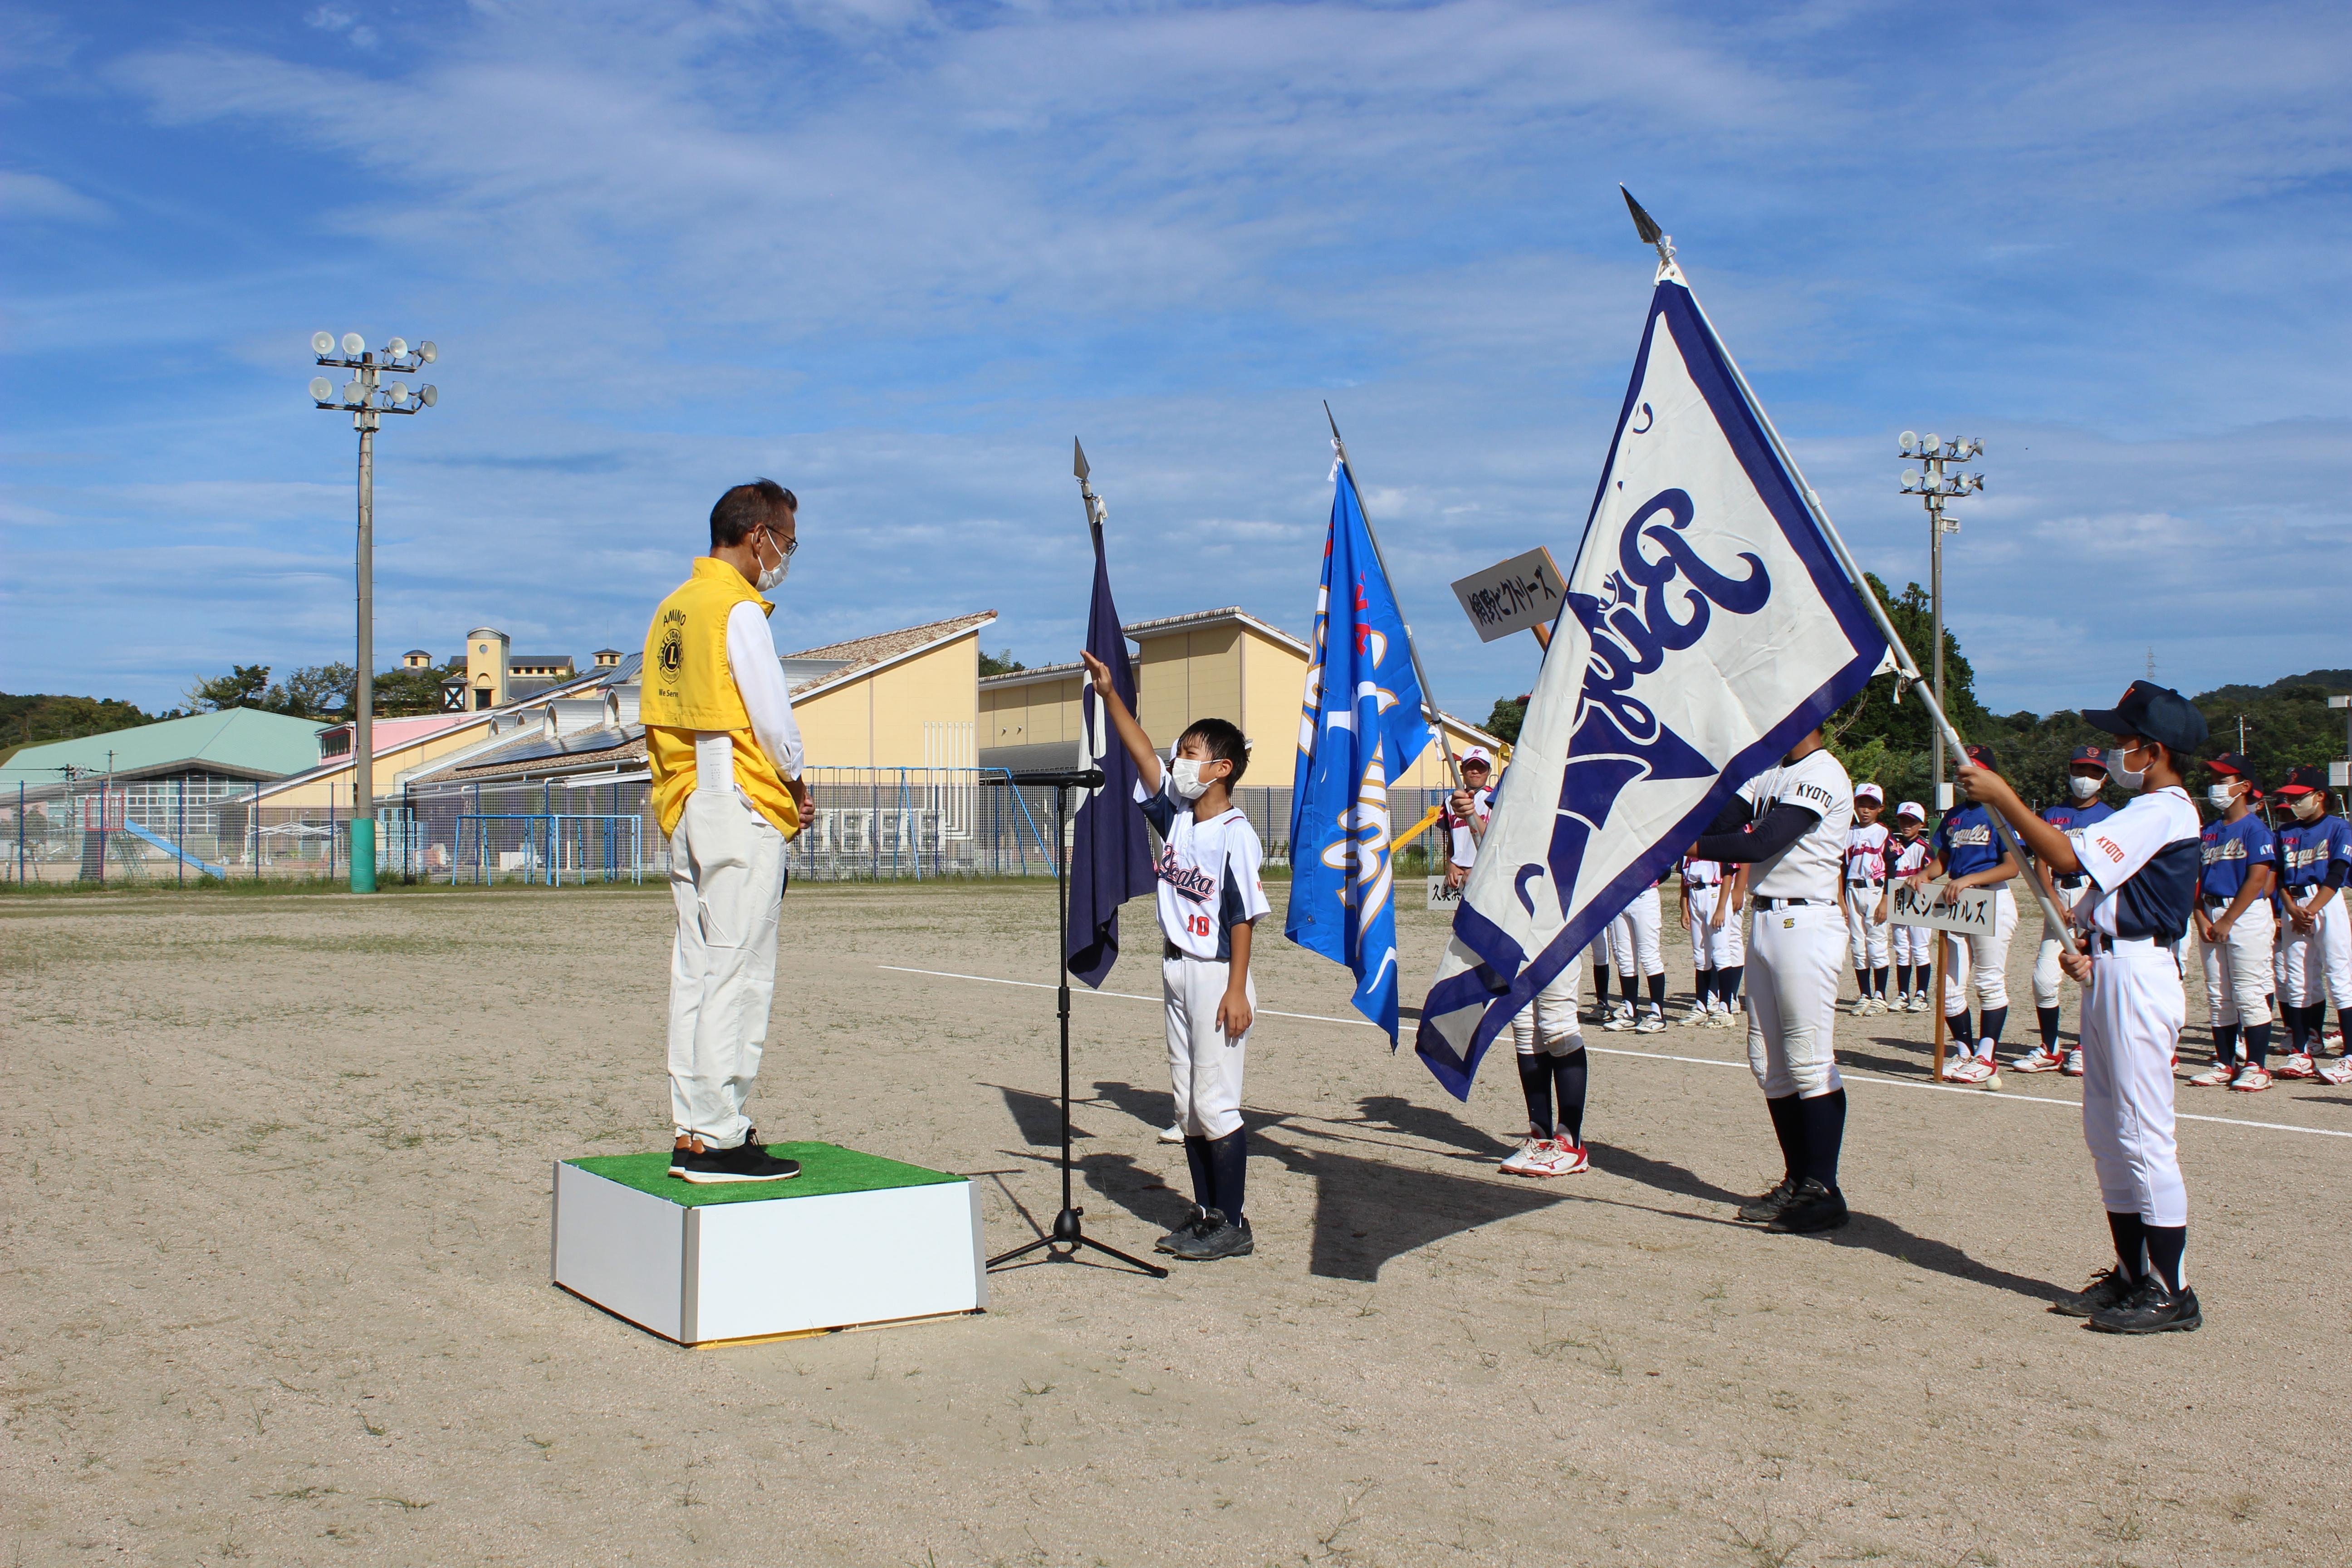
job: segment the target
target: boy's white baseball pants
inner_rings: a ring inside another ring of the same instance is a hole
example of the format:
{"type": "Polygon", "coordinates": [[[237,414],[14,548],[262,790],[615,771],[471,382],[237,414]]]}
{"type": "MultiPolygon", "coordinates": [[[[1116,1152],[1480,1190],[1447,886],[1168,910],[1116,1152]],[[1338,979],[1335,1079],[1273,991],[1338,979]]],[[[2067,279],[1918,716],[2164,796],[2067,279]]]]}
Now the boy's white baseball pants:
{"type": "Polygon", "coordinates": [[[772,1009],[786,839],[731,784],[731,773],[720,788],[699,787],[690,794],[671,840],[671,886],[678,920],[673,951],[667,1054],[675,1130],[720,1150],[740,1145],[751,1125],[743,1110],[758,1073],[772,1009]]]}
{"type": "MultiPolygon", "coordinates": [[[[1230,980],[1230,963],[1171,952],[1163,957],[1167,1049],[1177,1124],[1187,1137],[1221,1138],[1242,1128],[1241,1104],[1247,1033],[1229,1040],[1218,1024],[1217,1012],[1230,980]]],[[[1254,977],[1244,987],[1253,1013],[1255,1007],[1254,977]]]]}

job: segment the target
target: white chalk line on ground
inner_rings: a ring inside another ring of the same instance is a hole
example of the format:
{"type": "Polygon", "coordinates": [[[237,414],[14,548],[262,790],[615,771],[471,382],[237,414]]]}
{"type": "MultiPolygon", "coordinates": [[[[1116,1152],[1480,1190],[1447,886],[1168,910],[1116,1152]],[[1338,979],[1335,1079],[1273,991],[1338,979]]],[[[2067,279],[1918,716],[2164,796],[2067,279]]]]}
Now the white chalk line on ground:
{"type": "MultiPolygon", "coordinates": [[[[1973,1087],[1914,1081],[1839,1069],[1844,1082],[1927,1090],[1970,1097],[1990,1103],[2028,1103],[2081,1110],[2081,1101],[2043,1095],[2009,1096],[1973,1087]]],[[[2352,1139],[2352,1131],[2207,1115],[2176,1110],[2176,1119],[2234,1127],[2352,1139]]],[[[1625,1058],[1748,1070],[1747,1063],[1588,1045],[1590,1051],[1625,1058]]],[[[1018,987],[1054,990],[1059,987],[1048,984],[878,963],[879,970],[1018,987]]],[[[1258,1015],[1376,1028],[1369,1020],[1285,1012],[1260,1007],[1258,1015]]],[[[1074,986],[1072,994],[1159,1004],[1164,997],[1134,994],[1102,992],[1074,986]]]]}

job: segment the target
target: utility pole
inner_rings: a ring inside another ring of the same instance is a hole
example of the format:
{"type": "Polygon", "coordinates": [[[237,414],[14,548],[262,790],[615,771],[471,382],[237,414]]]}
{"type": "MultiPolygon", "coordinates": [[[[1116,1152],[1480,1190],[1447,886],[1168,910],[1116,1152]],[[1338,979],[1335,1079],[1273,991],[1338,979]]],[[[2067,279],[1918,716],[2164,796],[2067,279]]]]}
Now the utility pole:
{"type": "MultiPolygon", "coordinates": [[[[1902,474],[1902,493],[1921,495],[1930,521],[1933,641],[1932,687],[1938,710],[1949,713],[1946,700],[1942,562],[1944,535],[1959,531],[1959,521],[1944,516],[1946,500],[1982,489],[1985,479],[1981,473],[1948,472],[1947,465],[1981,457],[1985,447],[1980,437],[1944,441],[1932,432],[1923,437],[1907,430],[1901,433],[1898,455],[1920,460],[1922,468],[1906,468],[1902,474]]],[[[1939,813],[1950,811],[1954,803],[1950,785],[1947,783],[1945,748],[1932,746],[1935,807],[1939,813]]]]}
{"type": "Polygon", "coordinates": [[[350,412],[358,436],[356,577],[357,665],[353,710],[353,808],[351,819],[350,885],[353,892],[375,891],[375,868],[373,726],[373,438],[383,414],[413,415],[437,403],[437,387],[426,384],[412,391],[404,382],[381,383],[383,374],[413,374],[437,361],[437,345],[425,340],[412,353],[404,338],[392,337],[382,351],[369,351],[359,332],[345,333],[339,345],[332,334],[320,331],[310,340],[318,365],[349,369],[355,374],[338,394],[325,376],[313,377],[308,388],[317,408],[350,412]]]}

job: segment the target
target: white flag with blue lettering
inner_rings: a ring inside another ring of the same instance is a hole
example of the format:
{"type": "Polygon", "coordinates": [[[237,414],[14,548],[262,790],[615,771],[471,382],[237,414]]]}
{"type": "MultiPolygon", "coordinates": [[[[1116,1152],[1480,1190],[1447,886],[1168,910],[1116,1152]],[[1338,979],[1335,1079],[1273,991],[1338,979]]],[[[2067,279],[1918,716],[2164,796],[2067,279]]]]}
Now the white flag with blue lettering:
{"type": "Polygon", "coordinates": [[[1417,1033],[1416,1050],[1444,1086],[1465,1100],[1481,1056],[1507,1024],[1636,896],[1672,868],[1731,795],[1863,688],[1888,653],[1885,637],[1804,500],[1801,479],[1781,464],[1678,268],[1663,268],[1614,439],[1568,584],[1568,595],[1417,1033]]]}

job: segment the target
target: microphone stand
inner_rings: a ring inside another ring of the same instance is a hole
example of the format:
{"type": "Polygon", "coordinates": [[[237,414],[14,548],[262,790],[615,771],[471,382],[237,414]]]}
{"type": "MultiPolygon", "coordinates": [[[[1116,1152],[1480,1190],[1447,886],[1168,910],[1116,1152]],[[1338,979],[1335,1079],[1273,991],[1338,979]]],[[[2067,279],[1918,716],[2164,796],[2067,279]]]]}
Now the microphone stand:
{"type": "Polygon", "coordinates": [[[1068,790],[1073,788],[1097,789],[1106,779],[1098,767],[1079,771],[1053,770],[1012,773],[989,784],[1053,787],[1055,794],[1054,859],[1057,904],[1058,1012],[1060,1059],[1061,1207],[1049,1234],[987,1260],[991,1271],[1043,1248],[1045,1262],[1076,1263],[1080,1248],[1090,1248],[1153,1278],[1167,1278],[1168,1269],[1137,1258],[1084,1235],[1081,1222],[1083,1211],[1073,1203],[1071,1131],[1070,993],[1067,941],[1068,928],[1067,870],[1065,843],[1068,790]]]}

